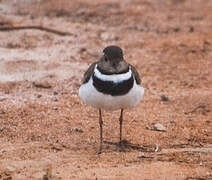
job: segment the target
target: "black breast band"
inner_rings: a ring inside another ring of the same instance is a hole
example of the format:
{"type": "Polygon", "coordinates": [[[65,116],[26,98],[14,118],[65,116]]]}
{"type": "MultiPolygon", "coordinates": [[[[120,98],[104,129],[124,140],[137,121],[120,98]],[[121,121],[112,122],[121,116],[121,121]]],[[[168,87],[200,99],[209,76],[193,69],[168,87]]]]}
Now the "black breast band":
{"type": "Polygon", "coordinates": [[[93,81],[93,85],[96,89],[98,91],[104,94],[115,96],[119,96],[127,94],[133,86],[134,82],[133,74],[129,79],[119,82],[120,83],[115,83],[112,81],[104,81],[100,79],[94,75],[95,73],[92,75],[93,81]]]}

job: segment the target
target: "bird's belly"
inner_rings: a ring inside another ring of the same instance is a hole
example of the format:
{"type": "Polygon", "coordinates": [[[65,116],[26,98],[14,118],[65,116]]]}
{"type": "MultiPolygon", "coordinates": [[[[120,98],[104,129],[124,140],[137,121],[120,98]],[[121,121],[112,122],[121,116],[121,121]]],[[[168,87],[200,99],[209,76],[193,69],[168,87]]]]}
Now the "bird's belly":
{"type": "Polygon", "coordinates": [[[127,94],[119,96],[113,96],[105,94],[102,93],[97,91],[93,85],[93,81],[91,77],[90,79],[87,83],[82,85],[79,90],[79,95],[83,102],[92,106],[96,108],[102,108],[100,109],[110,110],[127,109],[135,107],[141,100],[143,96],[144,92],[144,88],[134,83],[133,87],[127,94]]]}

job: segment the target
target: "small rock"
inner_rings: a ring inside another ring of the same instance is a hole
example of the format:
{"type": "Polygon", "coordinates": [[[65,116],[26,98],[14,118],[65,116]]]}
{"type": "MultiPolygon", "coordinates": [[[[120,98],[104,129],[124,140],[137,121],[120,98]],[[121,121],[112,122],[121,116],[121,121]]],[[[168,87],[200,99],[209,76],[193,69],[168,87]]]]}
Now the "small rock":
{"type": "Polygon", "coordinates": [[[58,107],[53,107],[53,110],[58,110],[58,107]]]}
{"type": "Polygon", "coordinates": [[[149,126],[146,126],[147,131],[148,130],[152,130],[153,129],[149,126]]]}
{"type": "Polygon", "coordinates": [[[24,99],[23,102],[26,103],[29,101],[26,99],[24,99]]]}
{"type": "Polygon", "coordinates": [[[0,153],[6,153],[8,151],[4,150],[1,150],[0,153]]]}
{"type": "Polygon", "coordinates": [[[48,174],[47,176],[46,174],[44,175],[43,176],[42,180],[49,180],[48,174]]]}
{"type": "Polygon", "coordinates": [[[173,120],[172,119],[169,123],[171,124],[169,125],[176,125],[176,122],[173,120]]]}
{"type": "Polygon", "coordinates": [[[159,147],[158,144],[155,144],[155,150],[153,151],[158,152],[159,151],[159,147]]]}
{"type": "Polygon", "coordinates": [[[53,95],[58,95],[58,93],[59,92],[55,91],[54,90],[53,95]]]}
{"type": "Polygon", "coordinates": [[[189,31],[190,33],[194,32],[194,27],[192,26],[189,27],[189,31]]]}
{"type": "Polygon", "coordinates": [[[74,131],[78,133],[83,133],[83,130],[82,129],[74,128],[74,131]]]}
{"type": "Polygon", "coordinates": [[[169,98],[163,94],[161,96],[161,100],[166,102],[169,101],[169,98]]]}
{"type": "Polygon", "coordinates": [[[142,152],[139,152],[138,158],[144,158],[145,156],[146,155],[142,152]]]}
{"type": "Polygon", "coordinates": [[[16,170],[15,168],[11,166],[8,166],[6,167],[9,172],[12,172],[16,170]]]}
{"type": "Polygon", "coordinates": [[[4,127],[0,127],[0,132],[2,132],[5,128],[4,127]]]}
{"type": "Polygon", "coordinates": [[[160,131],[165,132],[166,130],[166,129],[162,124],[158,123],[157,123],[153,125],[153,130],[158,131],[160,131]]]}
{"type": "Polygon", "coordinates": [[[7,99],[8,98],[4,96],[0,96],[0,101],[3,101],[7,99]]]}
{"type": "Polygon", "coordinates": [[[37,98],[41,98],[42,96],[43,95],[39,94],[38,93],[37,98]]]}
{"type": "Polygon", "coordinates": [[[80,47],[79,53],[82,53],[87,51],[88,50],[84,47],[82,47],[81,49],[80,47]]]}
{"type": "Polygon", "coordinates": [[[155,157],[152,156],[148,156],[143,153],[144,152],[139,152],[138,158],[145,159],[151,159],[155,157]]]}
{"type": "Polygon", "coordinates": [[[179,32],[181,30],[179,29],[181,28],[177,27],[173,29],[175,33],[176,32],[179,32]]]}
{"type": "Polygon", "coordinates": [[[41,88],[50,88],[53,86],[47,81],[34,81],[33,84],[34,87],[41,88]]]}
{"type": "Polygon", "coordinates": [[[6,112],[4,110],[0,110],[0,114],[5,114],[6,112]]]}
{"type": "Polygon", "coordinates": [[[109,41],[118,40],[119,38],[113,34],[111,34],[107,32],[103,32],[103,34],[102,32],[100,36],[101,38],[101,39],[105,41],[109,41]]]}

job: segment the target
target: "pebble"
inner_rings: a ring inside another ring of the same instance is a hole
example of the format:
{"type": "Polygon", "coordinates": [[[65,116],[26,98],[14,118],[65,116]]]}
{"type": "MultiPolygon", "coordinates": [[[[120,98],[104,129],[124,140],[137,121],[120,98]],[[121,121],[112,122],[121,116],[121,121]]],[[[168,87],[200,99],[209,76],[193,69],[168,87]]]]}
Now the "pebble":
{"type": "Polygon", "coordinates": [[[54,106],[56,107],[53,107],[53,110],[58,110],[58,107],[54,106]]]}
{"type": "Polygon", "coordinates": [[[78,133],[83,133],[83,130],[82,129],[74,128],[74,131],[78,133]]]}
{"type": "Polygon", "coordinates": [[[54,90],[53,95],[58,95],[58,93],[59,92],[55,91],[54,90]]]}
{"type": "Polygon", "coordinates": [[[109,41],[118,40],[118,37],[113,34],[107,33],[109,32],[103,32],[103,34],[102,32],[100,36],[101,38],[101,39],[105,41],[109,41]]]}
{"type": "Polygon", "coordinates": [[[0,96],[0,101],[3,101],[7,99],[8,98],[4,96],[0,96]]]}
{"type": "Polygon", "coordinates": [[[151,159],[155,157],[147,155],[146,155],[142,152],[139,152],[138,157],[138,158],[145,159],[151,159]]]}
{"type": "Polygon", "coordinates": [[[160,131],[166,132],[164,131],[166,131],[166,127],[165,127],[161,124],[159,123],[157,123],[153,125],[153,130],[160,131]]]}
{"type": "Polygon", "coordinates": [[[0,126],[0,132],[2,132],[5,128],[0,126]]]}
{"type": "Polygon", "coordinates": [[[176,122],[173,120],[172,120],[168,123],[171,125],[176,125],[176,122]]]}
{"type": "Polygon", "coordinates": [[[169,101],[169,98],[163,94],[161,96],[161,100],[164,101],[169,101]]]}
{"type": "Polygon", "coordinates": [[[16,170],[15,168],[11,166],[7,166],[6,169],[10,172],[12,172],[16,170]]]}
{"type": "Polygon", "coordinates": [[[41,98],[42,96],[43,95],[39,94],[38,93],[37,98],[41,98]]]}
{"type": "Polygon", "coordinates": [[[138,157],[139,158],[144,158],[145,156],[146,155],[142,152],[139,152],[138,157]]]}
{"type": "Polygon", "coordinates": [[[45,81],[34,81],[33,84],[34,87],[41,88],[51,88],[52,86],[49,82],[45,81]]]}

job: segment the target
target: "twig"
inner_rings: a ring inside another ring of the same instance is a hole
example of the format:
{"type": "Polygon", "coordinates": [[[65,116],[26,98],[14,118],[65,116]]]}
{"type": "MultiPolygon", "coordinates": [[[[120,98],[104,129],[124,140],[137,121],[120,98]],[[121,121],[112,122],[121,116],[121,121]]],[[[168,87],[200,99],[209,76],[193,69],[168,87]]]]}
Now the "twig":
{"type": "Polygon", "coordinates": [[[27,26],[18,26],[14,27],[16,26],[10,27],[0,27],[0,31],[10,31],[19,30],[30,29],[34,29],[48,32],[56,34],[61,36],[72,35],[73,35],[72,33],[60,31],[54,29],[48,28],[41,26],[36,26],[31,25],[27,26]]]}
{"type": "Polygon", "coordinates": [[[187,112],[184,113],[187,114],[194,113],[195,112],[199,109],[203,109],[203,111],[206,107],[206,105],[200,105],[196,107],[191,111],[187,112]]]}

